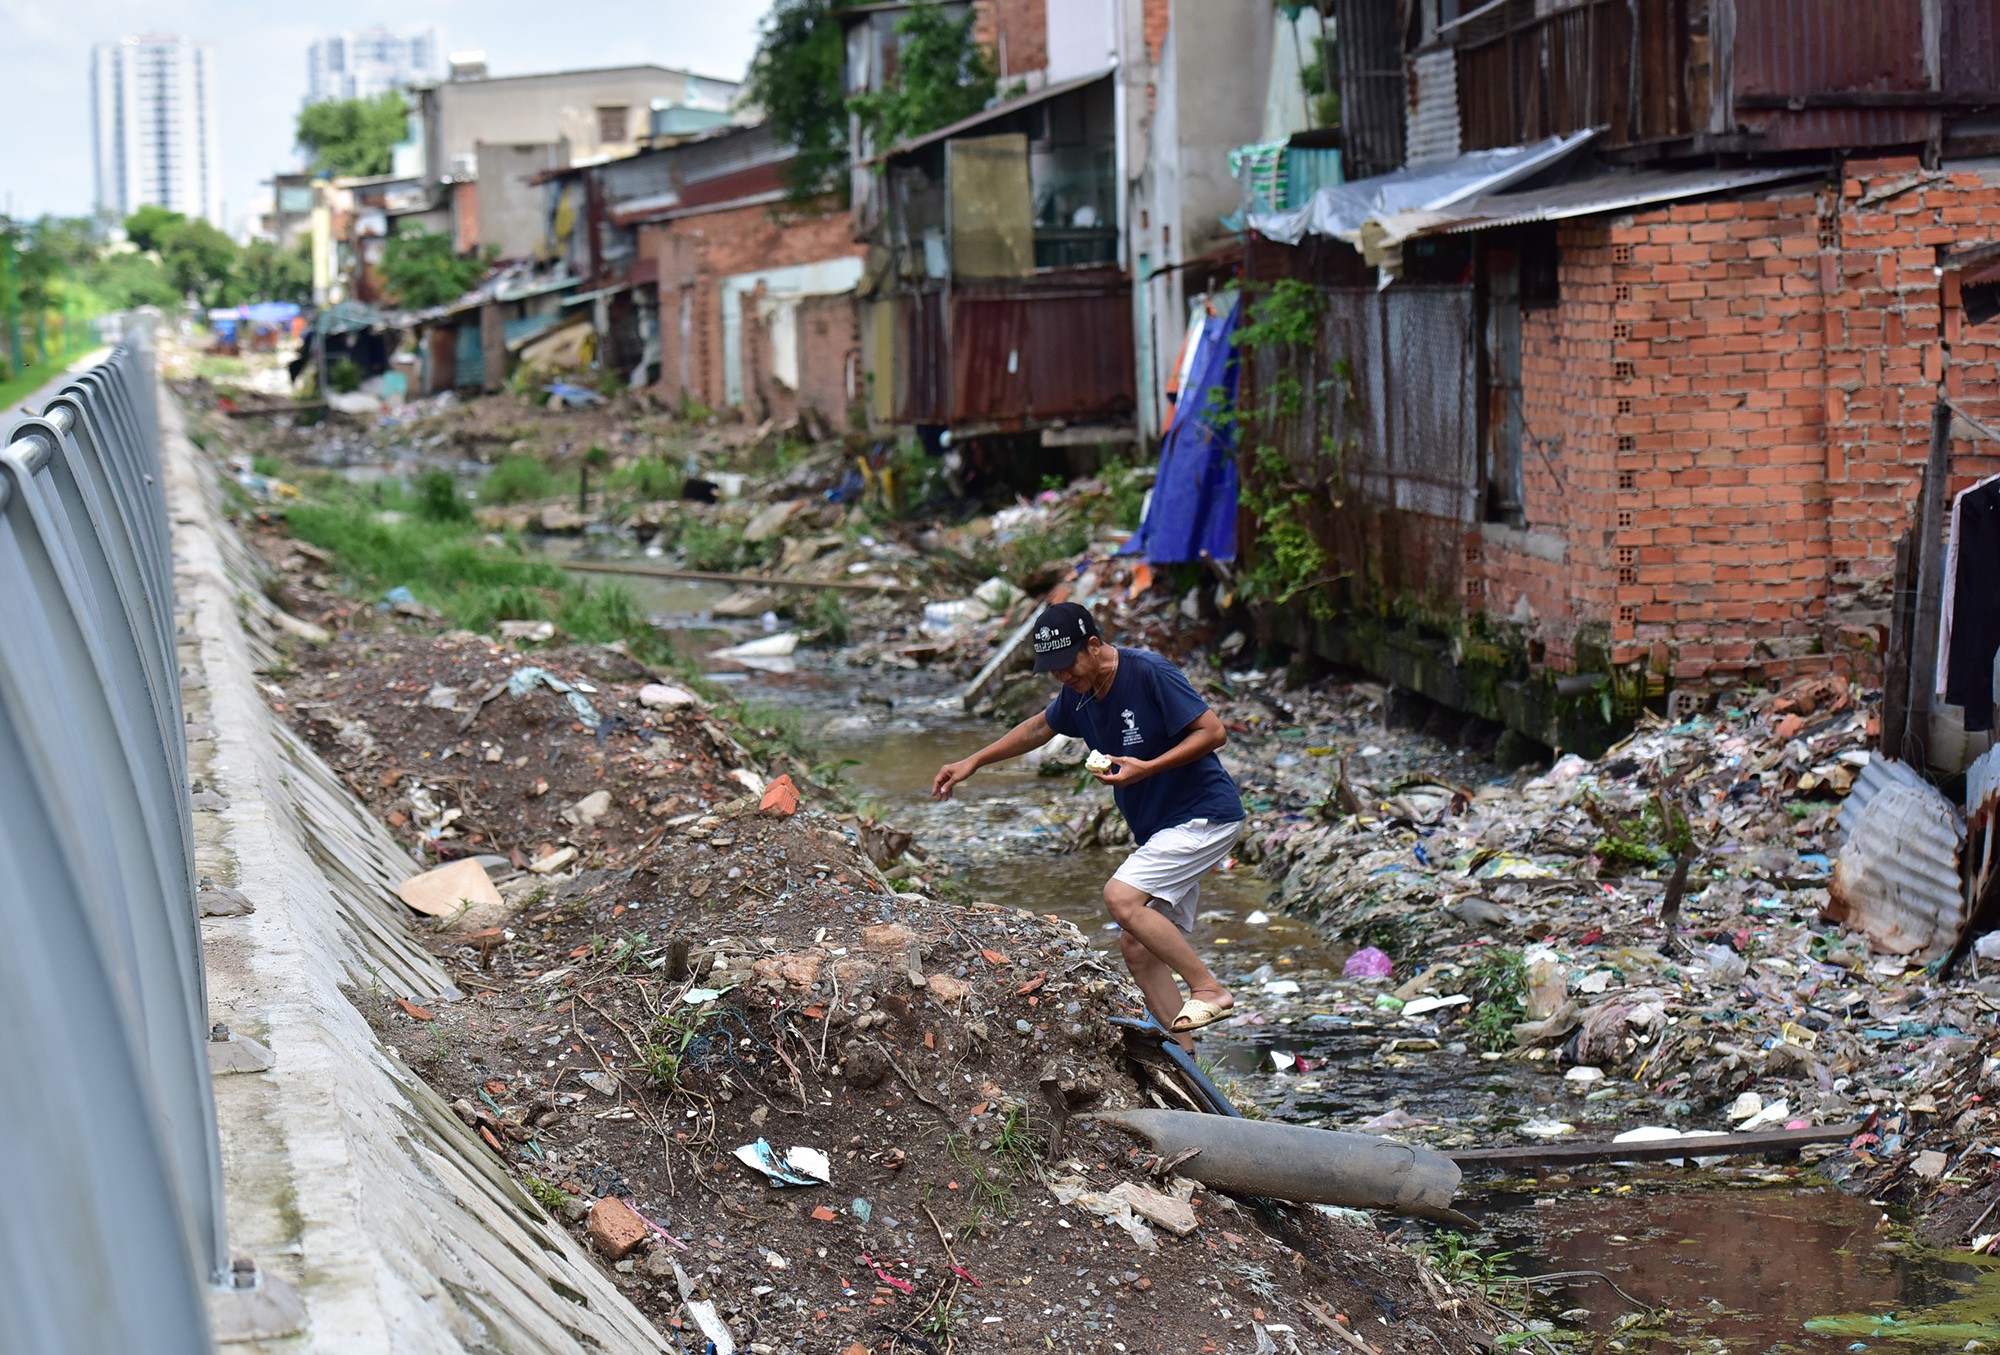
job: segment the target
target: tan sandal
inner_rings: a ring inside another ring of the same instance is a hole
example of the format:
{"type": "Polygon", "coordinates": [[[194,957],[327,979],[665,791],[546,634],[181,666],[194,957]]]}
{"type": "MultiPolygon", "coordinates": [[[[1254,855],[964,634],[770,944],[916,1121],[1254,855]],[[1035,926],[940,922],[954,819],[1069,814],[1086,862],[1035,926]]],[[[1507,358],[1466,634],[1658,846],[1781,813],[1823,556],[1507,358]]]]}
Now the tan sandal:
{"type": "Polygon", "coordinates": [[[1181,1034],[1197,1030],[1230,1019],[1236,1014],[1232,1007],[1222,1007],[1204,1000],[1190,999],[1183,1006],[1169,1028],[1171,1033],[1181,1034]]]}

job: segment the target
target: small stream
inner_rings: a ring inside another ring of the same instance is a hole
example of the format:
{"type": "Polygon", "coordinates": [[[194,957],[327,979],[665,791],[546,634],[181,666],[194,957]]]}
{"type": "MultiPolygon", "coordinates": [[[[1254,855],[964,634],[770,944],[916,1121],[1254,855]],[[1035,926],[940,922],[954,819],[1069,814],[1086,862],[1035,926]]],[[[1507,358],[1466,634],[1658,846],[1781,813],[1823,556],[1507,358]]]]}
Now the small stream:
{"type": "MultiPolygon", "coordinates": [[[[1926,1249],[1909,1241],[1904,1223],[1794,1167],[1751,1162],[1706,1171],[1660,1167],[1468,1182],[1461,1204],[1481,1225],[1468,1266],[1502,1276],[1566,1275],[1536,1288],[1506,1283],[1502,1303],[1582,1336],[1579,1348],[1607,1352],[1734,1352],[1763,1355],[2000,1350],[2000,1263],[1926,1249]]],[[[1345,953],[1302,924],[1265,912],[1270,886],[1240,866],[1204,881],[1197,941],[1245,1014],[1202,1039],[1201,1057],[1238,1102],[1253,1101],[1274,1118],[1353,1130],[1383,1116],[1434,1146],[1471,1146],[1532,1118],[1565,1119],[1594,1139],[1649,1120],[1643,1096],[1618,1087],[1570,1088],[1553,1069],[1480,1055],[1433,1026],[1376,1009],[1377,988],[1341,977],[1345,953]]],[[[931,675],[846,667],[837,656],[802,653],[788,673],[710,662],[708,675],[733,693],[793,711],[858,793],[943,860],[979,899],[1067,917],[1114,957],[1117,933],[1102,914],[1101,891],[1123,850],[1054,851],[1063,818],[1101,790],[1013,765],[982,771],[944,805],[928,797],[936,768],[993,738],[997,727],[959,711],[952,688],[931,675]]],[[[623,579],[690,658],[761,631],[759,622],[715,622],[705,611],[730,590],[712,583],[623,579]]],[[[1432,1236],[1431,1246],[1449,1251],[1457,1240],[1432,1236]]]]}

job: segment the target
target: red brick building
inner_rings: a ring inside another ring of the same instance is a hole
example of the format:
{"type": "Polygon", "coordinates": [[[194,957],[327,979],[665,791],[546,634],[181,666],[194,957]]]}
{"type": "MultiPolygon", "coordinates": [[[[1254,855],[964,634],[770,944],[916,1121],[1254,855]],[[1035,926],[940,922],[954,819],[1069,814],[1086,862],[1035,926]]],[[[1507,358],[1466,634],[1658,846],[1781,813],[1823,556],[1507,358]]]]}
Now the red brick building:
{"type": "MultiPolygon", "coordinates": [[[[1318,343],[1252,356],[1247,387],[1265,414],[1252,433],[1282,452],[1287,482],[1309,492],[1296,512],[1325,557],[1314,609],[1280,608],[1273,624],[1301,641],[1552,740],[1588,742],[1576,709],[1608,692],[1625,713],[1671,689],[1701,700],[1718,687],[1826,671],[1881,675],[1893,636],[1899,540],[1912,530],[1940,397],[1954,404],[1945,460],[1952,492],[2000,469],[2000,445],[1974,427],[2000,424],[1991,272],[2000,240],[2000,173],[1968,157],[1987,148],[1956,127],[1946,79],[1993,81],[1996,71],[1924,71],[1918,5],[1888,5],[1868,62],[1836,43],[1775,86],[1768,56],[1791,32],[1763,3],[1738,26],[1731,88],[1704,87],[1708,108],[1648,66],[1628,90],[1556,89],[1567,76],[1529,71],[1511,94],[1482,85],[1497,54],[1561,41],[1574,15],[1505,10],[1410,54],[1411,78],[1457,61],[1451,138],[1404,174],[1444,173],[1458,151],[1567,130],[1547,113],[1563,107],[1599,131],[1588,152],[1558,169],[1555,155],[1514,183],[1407,212],[1381,211],[1359,232],[1252,242],[1248,268],[1254,291],[1302,280],[1318,306],[1318,343]],[[1838,153],[1839,146],[1922,134],[1931,149],[1838,153]],[[1281,418],[1274,401],[1297,390],[1304,409],[1281,418]],[[1897,72],[1903,37],[1919,55],[1897,72]],[[1728,168],[1701,158],[1728,148],[1728,168]]],[[[1922,544],[1904,550],[1903,588],[1914,588],[1922,544]]],[[[1990,43],[1963,55],[1972,64],[2000,65],[1990,43]]],[[[1968,23],[1968,5],[1947,3],[1946,27],[1968,23]]],[[[1616,43],[1652,42],[1659,34],[1613,34],[1616,43]]],[[[1366,117],[1368,90],[1347,104],[1366,117]]]]}
{"type": "Polygon", "coordinates": [[[639,254],[655,277],[659,298],[660,390],[668,399],[695,401],[716,409],[740,405],[750,418],[787,420],[808,409],[827,428],[846,429],[851,408],[861,399],[859,341],[852,284],[859,277],[862,248],[852,241],[848,215],[830,203],[825,210],[801,210],[762,194],[667,212],[639,226],[639,254]]]}

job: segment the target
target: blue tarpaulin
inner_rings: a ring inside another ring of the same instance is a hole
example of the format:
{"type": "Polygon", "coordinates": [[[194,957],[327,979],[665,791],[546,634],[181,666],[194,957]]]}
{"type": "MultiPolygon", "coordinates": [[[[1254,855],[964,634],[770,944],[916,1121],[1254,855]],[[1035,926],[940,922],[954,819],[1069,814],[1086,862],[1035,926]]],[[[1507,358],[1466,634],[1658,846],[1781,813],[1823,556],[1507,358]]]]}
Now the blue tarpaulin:
{"type": "Polygon", "coordinates": [[[1225,293],[1205,320],[1172,422],[1161,448],[1158,472],[1144,521],[1120,554],[1143,554],[1150,564],[1182,563],[1208,558],[1230,560],[1235,557],[1235,524],[1238,494],[1233,421],[1220,417],[1235,408],[1238,383],[1237,351],[1233,339],[1239,316],[1238,296],[1225,293]]]}

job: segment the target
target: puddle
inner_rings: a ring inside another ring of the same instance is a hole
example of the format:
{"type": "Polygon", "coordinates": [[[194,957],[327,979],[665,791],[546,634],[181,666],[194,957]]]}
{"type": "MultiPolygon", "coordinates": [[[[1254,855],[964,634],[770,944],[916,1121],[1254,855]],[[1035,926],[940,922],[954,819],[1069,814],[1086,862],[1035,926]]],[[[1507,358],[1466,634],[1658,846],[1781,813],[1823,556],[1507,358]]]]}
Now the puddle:
{"type": "Polygon", "coordinates": [[[1517,1311],[1529,1309],[1584,1337],[1587,1350],[1653,1355],[1698,1350],[1810,1355],[1866,1350],[1917,1352],[1961,1351],[1974,1338],[2000,1349],[2000,1264],[1909,1244],[1879,1208],[1828,1185],[1799,1185],[1787,1174],[1760,1167],[1736,1173],[1630,1173],[1544,1177],[1536,1188],[1519,1184],[1464,1200],[1464,1208],[1484,1225],[1474,1244],[1489,1256],[1504,1254],[1497,1269],[1518,1276],[1589,1272],[1539,1285],[1539,1299],[1510,1284],[1498,1301],[1517,1311]],[[1646,1316],[1616,1290],[1655,1312],[1646,1316]]]}

